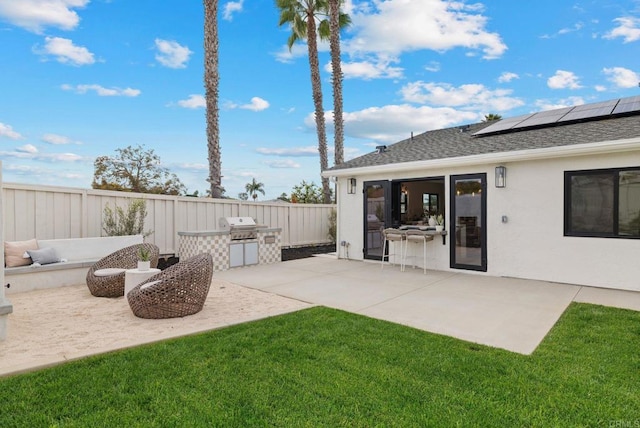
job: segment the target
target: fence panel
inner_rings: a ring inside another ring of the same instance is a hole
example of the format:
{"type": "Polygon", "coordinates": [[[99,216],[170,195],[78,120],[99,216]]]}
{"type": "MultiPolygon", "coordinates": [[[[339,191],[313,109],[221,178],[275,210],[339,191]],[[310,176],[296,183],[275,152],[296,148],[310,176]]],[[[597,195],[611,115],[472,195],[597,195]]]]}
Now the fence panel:
{"type": "Polygon", "coordinates": [[[104,236],[102,225],[105,206],[126,208],[131,199],[141,198],[147,200],[147,215],[144,229],[154,231],[146,240],[159,246],[162,254],[175,254],[178,247],[178,231],[208,231],[217,229],[220,217],[247,216],[254,218],[258,224],[282,229],[282,247],[311,245],[328,243],[329,212],[335,205],[309,204],[292,204],[277,202],[258,202],[131,193],[85,189],[4,183],[2,212],[4,224],[4,239],[10,241],[32,239],[57,239],[104,236]]]}

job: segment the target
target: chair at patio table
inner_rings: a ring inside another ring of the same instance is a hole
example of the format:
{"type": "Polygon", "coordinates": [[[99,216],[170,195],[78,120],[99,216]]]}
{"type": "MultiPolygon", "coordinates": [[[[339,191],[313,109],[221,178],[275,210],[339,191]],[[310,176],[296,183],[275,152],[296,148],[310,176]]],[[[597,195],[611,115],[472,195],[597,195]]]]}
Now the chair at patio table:
{"type": "Polygon", "coordinates": [[[209,291],[213,272],[213,259],[211,254],[203,253],[179,262],[169,267],[133,288],[127,295],[128,302],[134,314],[141,318],[161,319],[165,318],[182,317],[196,313],[202,310],[209,291]]]}
{"type": "Polygon", "coordinates": [[[116,251],[101,259],[92,266],[87,273],[86,280],[87,285],[92,295],[98,297],[119,297],[124,295],[125,279],[125,271],[128,269],[133,269],[137,267],[139,248],[144,248],[148,250],[150,254],[150,263],[151,267],[156,268],[158,264],[159,253],[159,249],[156,245],[148,243],[143,243],[126,247],[116,251]]]}

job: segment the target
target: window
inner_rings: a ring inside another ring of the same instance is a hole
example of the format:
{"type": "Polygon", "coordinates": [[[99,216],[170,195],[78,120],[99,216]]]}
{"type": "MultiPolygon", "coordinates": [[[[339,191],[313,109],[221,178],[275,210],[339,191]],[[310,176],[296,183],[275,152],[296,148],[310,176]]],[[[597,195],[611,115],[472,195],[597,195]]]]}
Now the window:
{"type": "Polygon", "coordinates": [[[580,171],[571,171],[565,172],[565,236],[628,237],[640,238],[640,167],[633,168],[580,171]]]}
{"type": "Polygon", "coordinates": [[[430,215],[435,215],[439,213],[438,194],[428,193],[423,193],[423,210],[427,216],[430,215]]]}

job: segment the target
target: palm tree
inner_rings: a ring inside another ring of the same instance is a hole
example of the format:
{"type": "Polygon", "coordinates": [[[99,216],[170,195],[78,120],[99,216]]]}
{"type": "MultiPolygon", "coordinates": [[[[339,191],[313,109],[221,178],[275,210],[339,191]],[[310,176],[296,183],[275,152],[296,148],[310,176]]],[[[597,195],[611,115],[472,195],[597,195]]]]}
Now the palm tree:
{"type": "Polygon", "coordinates": [[[343,76],[341,69],[340,36],[340,30],[346,26],[351,22],[350,17],[346,14],[340,13],[340,6],[344,0],[328,0],[329,13],[330,45],[331,59],[334,109],[333,113],[334,119],[334,137],[335,159],[335,166],[344,162],[344,136],[343,113],[342,84],[343,76]]]}
{"type": "Polygon", "coordinates": [[[487,122],[500,120],[502,119],[502,115],[490,113],[485,115],[483,120],[481,121],[483,122],[487,122]]]}
{"type": "Polygon", "coordinates": [[[246,189],[247,194],[251,195],[254,201],[258,198],[257,192],[263,193],[261,194],[265,196],[264,185],[262,182],[256,182],[256,178],[253,178],[251,183],[247,183],[245,186],[245,191],[246,189]]]}
{"type": "MultiPolygon", "coordinates": [[[[317,131],[321,171],[326,170],[328,166],[326,133],[319,66],[317,40],[318,35],[323,39],[329,38],[329,27],[326,19],[321,20],[317,17],[327,11],[327,0],[275,0],[280,12],[279,26],[290,24],[292,32],[287,41],[290,51],[297,40],[307,40],[311,78],[313,99],[315,111],[315,119],[317,131]],[[320,21],[316,27],[316,20],[320,21]]],[[[322,177],[323,197],[325,203],[330,203],[330,192],[329,181],[328,177],[322,177]]]]}
{"type": "Polygon", "coordinates": [[[210,189],[211,197],[216,198],[222,197],[223,190],[221,184],[221,159],[219,139],[219,118],[218,95],[219,85],[218,52],[217,9],[218,4],[218,0],[203,0],[204,4],[204,47],[205,65],[204,78],[206,105],[207,137],[208,156],[209,164],[209,176],[207,180],[210,184],[210,189]]]}

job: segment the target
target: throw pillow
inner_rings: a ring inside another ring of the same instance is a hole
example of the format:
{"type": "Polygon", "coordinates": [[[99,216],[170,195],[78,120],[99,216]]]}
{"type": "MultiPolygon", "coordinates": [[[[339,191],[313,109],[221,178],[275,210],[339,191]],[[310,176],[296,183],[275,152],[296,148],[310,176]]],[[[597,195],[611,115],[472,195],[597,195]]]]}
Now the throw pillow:
{"type": "Polygon", "coordinates": [[[25,241],[4,241],[5,267],[13,267],[29,265],[33,261],[29,258],[23,258],[23,255],[26,251],[38,249],[38,244],[36,239],[33,239],[25,241]]]}
{"type": "Polygon", "coordinates": [[[27,250],[27,252],[31,258],[34,264],[37,263],[41,265],[49,264],[59,262],[60,260],[57,255],[54,248],[49,247],[36,250],[27,250]]]}

